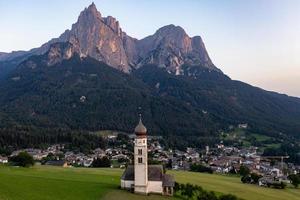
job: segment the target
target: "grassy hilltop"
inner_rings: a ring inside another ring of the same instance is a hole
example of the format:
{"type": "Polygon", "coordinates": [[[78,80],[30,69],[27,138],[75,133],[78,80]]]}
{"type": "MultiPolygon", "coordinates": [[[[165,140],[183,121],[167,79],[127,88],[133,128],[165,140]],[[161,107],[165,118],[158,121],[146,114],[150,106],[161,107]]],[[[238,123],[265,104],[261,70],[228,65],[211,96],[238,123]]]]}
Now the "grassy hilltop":
{"type": "MultiPolygon", "coordinates": [[[[137,200],[142,199],[146,200],[167,199],[171,200],[176,198],[158,196],[154,195],[146,196],[137,195],[124,191],[118,189],[122,170],[116,169],[98,169],[76,168],[64,168],[37,166],[32,168],[0,167],[0,200],[48,200],[52,199],[59,200],[61,199],[66,200],[90,200],[102,199],[107,200],[111,199],[118,200],[137,200]]],[[[177,181],[183,183],[189,182],[195,184],[201,185],[204,189],[213,190],[222,193],[231,193],[247,200],[300,200],[300,189],[294,189],[289,187],[285,190],[281,190],[262,188],[252,185],[246,185],[241,183],[239,178],[226,176],[177,171],[169,171],[169,173],[174,175],[177,181]]]]}

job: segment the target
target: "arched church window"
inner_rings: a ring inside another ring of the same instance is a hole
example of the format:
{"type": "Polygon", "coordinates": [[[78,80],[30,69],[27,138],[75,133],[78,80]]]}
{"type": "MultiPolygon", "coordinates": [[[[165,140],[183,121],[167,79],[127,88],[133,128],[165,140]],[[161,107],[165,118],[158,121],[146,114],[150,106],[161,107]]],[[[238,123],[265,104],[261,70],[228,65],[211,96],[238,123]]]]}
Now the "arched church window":
{"type": "Polygon", "coordinates": [[[138,159],[138,163],[142,163],[142,158],[140,156],[138,159]]]}

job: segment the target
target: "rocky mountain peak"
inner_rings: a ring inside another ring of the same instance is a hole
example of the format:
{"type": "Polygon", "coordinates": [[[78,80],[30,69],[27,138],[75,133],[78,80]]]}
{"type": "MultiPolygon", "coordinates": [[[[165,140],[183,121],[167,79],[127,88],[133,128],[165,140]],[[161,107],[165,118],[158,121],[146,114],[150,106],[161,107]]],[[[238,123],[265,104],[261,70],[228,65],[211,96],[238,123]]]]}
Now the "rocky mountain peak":
{"type": "MultiPolygon", "coordinates": [[[[132,70],[148,64],[153,64],[164,68],[172,73],[179,74],[185,74],[182,67],[184,64],[196,66],[206,67],[212,70],[221,71],[214,66],[210,59],[200,36],[190,38],[182,27],[171,24],[158,29],[154,34],[140,40],[131,37],[123,32],[117,19],[111,16],[103,17],[97,9],[94,2],[80,13],[77,22],[73,24],[71,30],[67,30],[58,38],[53,39],[39,48],[33,49],[28,54],[35,55],[45,54],[50,48],[51,44],[59,42],[68,42],[74,45],[78,50],[80,57],[84,57],[89,56],[95,59],[103,62],[126,73],[130,73],[132,70]]],[[[11,55],[1,54],[0,59],[4,59],[11,55]]],[[[16,57],[16,55],[11,56],[16,57]]]]}
{"type": "Polygon", "coordinates": [[[121,38],[122,32],[119,23],[115,18],[108,16],[110,17],[103,18],[96,8],[95,4],[91,4],[89,7],[82,11],[76,23],[72,25],[72,29],[69,31],[67,31],[59,37],[59,41],[72,42],[74,38],[79,44],[81,56],[88,56],[92,57],[126,73],[130,73],[130,67],[128,63],[128,59],[126,53],[124,49],[122,37],[121,38]]]}
{"type": "Polygon", "coordinates": [[[182,27],[178,26],[173,25],[175,24],[169,24],[171,25],[167,25],[158,29],[155,34],[162,35],[160,36],[165,36],[165,37],[167,36],[180,34],[181,35],[187,35],[185,31],[182,27]]]}
{"type": "Polygon", "coordinates": [[[94,2],[86,8],[86,9],[82,12],[91,16],[97,17],[97,18],[101,19],[101,14],[97,9],[95,4],[94,3],[94,2]]]}
{"type": "Polygon", "coordinates": [[[182,66],[185,64],[195,66],[199,66],[204,67],[221,72],[218,68],[216,68],[210,59],[200,36],[194,37],[193,38],[189,37],[182,27],[171,24],[163,27],[158,30],[154,34],[143,39],[139,41],[138,45],[139,51],[139,57],[144,58],[138,63],[138,67],[142,66],[146,64],[153,64],[168,69],[166,70],[177,75],[185,74],[182,66]]]}
{"type": "Polygon", "coordinates": [[[95,23],[97,21],[101,20],[102,18],[101,14],[97,9],[94,3],[92,3],[92,4],[83,10],[80,14],[78,18],[78,22],[85,23],[90,23],[88,24],[95,23]]]}
{"type": "Polygon", "coordinates": [[[191,46],[191,42],[189,37],[186,33],[182,27],[171,24],[172,25],[168,25],[161,28],[154,34],[154,37],[156,37],[156,39],[163,39],[163,42],[168,46],[173,46],[185,52],[185,53],[192,50],[191,46]]]}
{"type": "Polygon", "coordinates": [[[182,27],[171,24],[163,27],[159,29],[152,35],[140,40],[131,37],[123,32],[118,21],[113,16],[102,17],[100,13],[93,2],[88,8],[81,12],[77,22],[73,25],[71,30],[66,32],[60,36],[59,41],[67,41],[72,43],[72,37],[79,44],[81,56],[90,56],[111,66],[124,72],[129,73],[134,68],[138,68],[147,64],[153,64],[165,68],[170,72],[178,75],[183,74],[182,65],[186,64],[191,65],[199,65],[203,67],[207,67],[213,70],[218,70],[213,64],[210,59],[203,43],[201,37],[190,38],[182,27]]]}

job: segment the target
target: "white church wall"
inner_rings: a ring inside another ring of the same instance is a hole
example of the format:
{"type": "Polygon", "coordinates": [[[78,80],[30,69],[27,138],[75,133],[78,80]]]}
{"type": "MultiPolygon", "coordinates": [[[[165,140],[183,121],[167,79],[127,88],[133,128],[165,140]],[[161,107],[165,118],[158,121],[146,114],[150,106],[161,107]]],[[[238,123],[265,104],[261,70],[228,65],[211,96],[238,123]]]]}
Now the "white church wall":
{"type": "Polygon", "coordinates": [[[134,191],[135,193],[146,194],[148,193],[148,187],[146,186],[139,186],[135,185],[134,191]]]}
{"type": "MultiPolygon", "coordinates": [[[[134,165],[135,181],[135,185],[138,186],[142,186],[146,187],[148,180],[147,173],[148,175],[147,158],[147,152],[148,154],[147,147],[147,139],[143,137],[141,138],[137,138],[135,139],[134,154],[135,163],[134,165]],[[143,160],[142,161],[140,164],[139,159],[143,160]],[[140,154],[139,152],[140,150],[140,154]]],[[[136,188],[136,190],[141,190],[137,188],[136,188]]]]}
{"type": "Polygon", "coordinates": [[[121,180],[121,188],[124,189],[129,189],[133,186],[131,185],[134,185],[134,181],[129,181],[121,180]]]}
{"type": "Polygon", "coordinates": [[[135,165],[135,170],[134,168],[135,172],[134,173],[136,174],[135,179],[135,184],[138,185],[146,185],[147,183],[147,165],[135,165]]]}
{"type": "Polygon", "coordinates": [[[151,193],[157,193],[162,194],[163,190],[162,183],[162,181],[148,181],[148,192],[151,193]]]}

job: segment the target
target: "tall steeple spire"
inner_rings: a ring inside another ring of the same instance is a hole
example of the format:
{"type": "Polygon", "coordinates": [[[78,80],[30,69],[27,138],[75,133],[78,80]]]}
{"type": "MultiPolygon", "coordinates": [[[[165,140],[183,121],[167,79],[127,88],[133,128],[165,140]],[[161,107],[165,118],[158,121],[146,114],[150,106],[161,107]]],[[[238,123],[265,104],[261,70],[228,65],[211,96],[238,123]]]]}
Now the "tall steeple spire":
{"type": "Polygon", "coordinates": [[[139,122],[135,129],[136,139],[135,137],[134,148],[134,171],[135,177],[134,181],[135,187],[134,189],[136,193],[140,193],[147,194],[148,192],[148,160],[147,139],[147,133],[146,135],[147,130],[145,126],[143,125],[142,120],[142,116],[140,112],[139,115],[139,122]]]}

